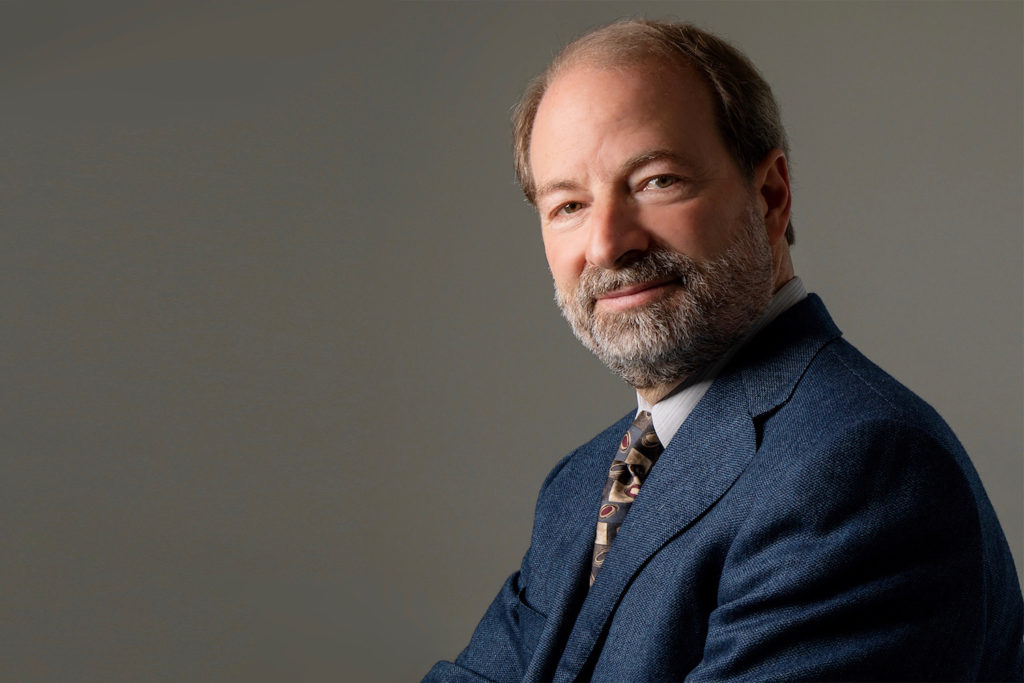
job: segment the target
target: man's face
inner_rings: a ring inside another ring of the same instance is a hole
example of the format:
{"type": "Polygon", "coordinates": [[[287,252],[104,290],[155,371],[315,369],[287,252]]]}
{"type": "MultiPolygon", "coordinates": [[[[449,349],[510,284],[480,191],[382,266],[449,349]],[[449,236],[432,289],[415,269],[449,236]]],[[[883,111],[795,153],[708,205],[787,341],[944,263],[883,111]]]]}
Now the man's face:
{"type": "Polygon", "coordinates": [[[599,68],[584,65],[572,67],[555,78],[541,101],[531,134],[530,159],[547,258],[554,278],[558,301],[575,334],[613,370],[639,389],[675,382],[710,362],[735,342],[763,310],[772,294],[772,258],[759,202],[751,186],[732,159],[717,132],[710,93],[695,73],[645,67],[599,68]]]}

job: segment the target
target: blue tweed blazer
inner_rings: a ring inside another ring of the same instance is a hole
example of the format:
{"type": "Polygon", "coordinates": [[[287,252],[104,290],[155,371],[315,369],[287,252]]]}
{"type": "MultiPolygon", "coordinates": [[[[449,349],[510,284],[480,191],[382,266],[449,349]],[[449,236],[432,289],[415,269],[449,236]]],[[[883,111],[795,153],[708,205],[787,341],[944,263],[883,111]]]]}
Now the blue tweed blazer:
{"type": "Polygon", "coordinates": [[[715,382],[664,451],[632,507],[591,590],[587,585],[596,516],[609,466],[632,412],[559,462],[541,486],[531,543],[519,570],[507,580],[456,662],[440,662],[425,676],[428,681],[892,680],[1022,680],[1022,595],[1003,532],[976,473],[958,440],[933,409],[843,341],[820,300],[812,295],[779,317],[742,350],[715,382]]]}

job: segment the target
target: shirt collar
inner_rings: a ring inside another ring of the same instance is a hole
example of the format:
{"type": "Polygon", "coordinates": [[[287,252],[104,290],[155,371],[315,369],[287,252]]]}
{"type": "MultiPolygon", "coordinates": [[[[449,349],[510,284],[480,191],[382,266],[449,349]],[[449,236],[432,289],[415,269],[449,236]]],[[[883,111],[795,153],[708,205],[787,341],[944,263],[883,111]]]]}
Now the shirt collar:
{"type": "Polygon", "coordinates": [[[666,446],[709,388],[717,375],[727,362],[733,357],[740,347],[786,310],[807,296],[806,290],[799,277],[794,277],[779,289],[773,296],[765,310],[748,332],[713,364],[689,378],[678,388],[652,406],[637,393],[638,412],[645,410],[651,412],[655,431],[662,444],[666,446]]]}

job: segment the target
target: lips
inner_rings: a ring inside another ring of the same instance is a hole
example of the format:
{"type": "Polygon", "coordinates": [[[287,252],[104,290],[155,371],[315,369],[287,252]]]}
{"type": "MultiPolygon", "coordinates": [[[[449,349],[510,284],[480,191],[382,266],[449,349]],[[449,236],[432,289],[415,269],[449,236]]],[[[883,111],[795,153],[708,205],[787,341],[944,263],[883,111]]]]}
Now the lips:
{"type": "Polygon", "coordinates": [[[598,311],[609,312],[624,311],[654,302],[679,289],[685,289],[696,274],[695,264],[687,256],[662,249],[655,249],[645,253],[635,261],[620,269],[604,269],[588,263],[580,274],[575,299],[580,310],[590,316],[598,311]]]}
{"type": "Polygon", "coordinates": [[[615,299],[630,296],[641,292],[660,287],[678,280],[676,276],[670,276],[636,284],[634,285],[613,290],[599,295],[597,299],[601,300],[606,299],[615,299]]]}
{"type": "Polygon", "coordinates": [[[598,295],[593,302],[595,306],[607,311],[621,311],[652,302],[662,297],[669,288],[681,284],[678,277],[661,277],[636,284],[611,290],[598,295]]]}

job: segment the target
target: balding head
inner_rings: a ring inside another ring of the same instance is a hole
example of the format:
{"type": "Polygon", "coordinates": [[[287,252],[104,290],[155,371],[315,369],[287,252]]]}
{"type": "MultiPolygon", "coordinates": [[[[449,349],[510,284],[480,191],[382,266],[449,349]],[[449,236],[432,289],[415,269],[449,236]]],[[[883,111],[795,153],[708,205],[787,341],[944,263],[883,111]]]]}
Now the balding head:
{"type": "MultiPolygon", "coordinates": [[[[528,201],[534,203],[536,190],[529,159],[530,142],[534,120],[542,98],[555,77],[567,69],[584,64],[603,68],[647,64],[667,67],[670,73],[684,74],[693,69],[712,94],[718,131],[737,166],[750,179],[757,165],[774,149],[781,150],[788,155],[788,144],[776,102],[769,86],[749,60],[737,50],[721,39],[689,24],[638,20],[628,20],[606,26],[585,35],[566,46],[543,73],[530,83],[515,110],[513,117],[515,168],[518,180],[528,201]]],[[[786,229],[786,241],[791,245],[795,239],[791,222],[786,229]]]]}

